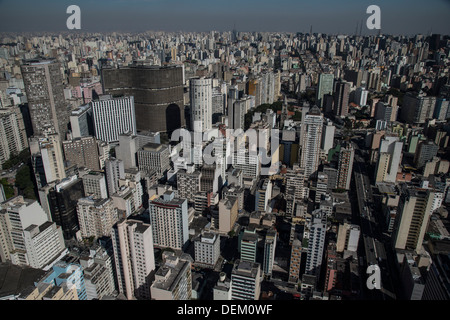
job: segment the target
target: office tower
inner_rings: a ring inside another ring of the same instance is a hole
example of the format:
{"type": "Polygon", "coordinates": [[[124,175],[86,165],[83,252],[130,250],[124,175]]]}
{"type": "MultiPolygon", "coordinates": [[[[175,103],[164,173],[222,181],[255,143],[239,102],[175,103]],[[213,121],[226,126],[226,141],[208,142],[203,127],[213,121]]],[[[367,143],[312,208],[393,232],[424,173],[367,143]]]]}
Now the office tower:
{"type": "Polygon", "coordinates": [[[263,271],[264,275],[271,277],[272,275],[273,268],[275,257],[275,253],[277,241],[277,234],[276,230],[273,228],[267,231],[264,244],[264,248],[263,267],[263,271]]]}
{"type": "Polygon", "coordinates": [[[320,208],[312,212],[312,217],[309,226],[308,248],[307,253],[306,268],[305,270],[307,274],[317,276],[319,276],[322,259],[325,241],[326,229],[326,215],[320,208]]]}
{"type": "Polygon", "coordinates": [[[180,66],[152,66],[134,65],[136,66],[122,67],[116,69],[102,68],[102,77],[104,92],[116,96],[126,95],[127,96],[134,96],[137,130],[141,131],[164,132],[170,133],[176,129],[185,126],[184,103],[184,68],[180,66]]]}
{"type": "Polygon", "coordinates": [[[64,151],[65,159],[68,163],[68,166],[75,165],[78,167],[84,167],[93,170],[100,170],[98,146],[97,142],[95,137],[88,136],[86,137],[78,138],[71,140],[67,141],[63,141],[62,145],[64,151]]]}
{"type": "Polygon", "coordinates": [[[133,219],[118,221],[112,228],[111,235],[113,246],[118,286],[118,291],[124,294],[128,300],[137,299],[150,299],[150,288],[153,275],[155,268],[155,263],[152,230],[150,225],[133,219]]]}
{"type": "Polygon", "coordinates": [[[417,253],[421,248],[424,237],[432,211],[435,192],[431,189],[423,189],[413,186],[409,186],[406,184],[401,184],[401,193],[397,213],[394,224],[394,233],[392,239],[394,239],[394,247],[397,249],[415,250],[417,253]]]}
{"type": "Polygon", "coordinates": [[[175,198],[175,193],[172,191],[166,191],[161,197],[150,201],[149,208],[150,219],[153,233],[153,238],[154,244],[163,247],[169,247],[173,249],[183,249],[189,237],[188,222],[188,215],[187,200],[185,199],[175,198]]]}
{"type": "Polygon", "coordinates": [[[394,182],[396,181],[398,169],[401,162],[403,142],[400,142],[398,137],[394,136],[385,136],[381,141],[379,151],[379,155],[378,162],[376,168],[375,182],[394,182]]]}
{"type": "Polygon", "coordinates": [[[246,102],[242,100],[238,100],[231,103],[228,107],[228,128],[238,130],[236,129],[240,129],[244,130],[245,129],[244,124],[245,126],[245,114],[247,113],[246,106],[246,102]]]}
{"type": "Polygon", "coordinates": [[[17,155],[28,147],[28,143],[24,124],[22,114],[20,113],[20,109],[16,107],[5,109],[0,109],[0,168],[2,168],[3,164],[13,156],[17,155]]]}
{"type": "Polygon", "coordinates": [[[218,228],[221,233],[227,233],[232,230],[234,225],[237,220],[238,214],[238,202],[237,198],[233,197],[226,197],[228,198],[221,199],[218,204],[219,216],[218,228]]]}
{"type": "Polygon", "coordinates": [[[66,250],[61,228],[54,223],[48,220],[47,215],[37,201],[26,199],[20,196],[11,199],[1,204],[0,209],[0,257],[2,261],[10,261],[16,265],[26,265],[40,269],[48,266],[66,250]]]}
{"type": "Polygon", "coordinates": [[[103,95],[97,100],[91,102],[92,108],[92,114],[96,139],[110,143],[119,141],[119,135],[125,133],[130,133],[134,135],[136,134],[136,120],[135,113],[134,96],[129,96],[113,98],[111,95],[103,95]]]}
{"type": "Polygon", "coordinates": [[[325,124],[323,124],[322,134],[321,147],[326,157],[328,154],[329,150],[333,148],[334,141],[335,127],[331,121],[329,121],[325,124]]]}
{"type": "Polygon", "coordinates": [[[436,156],[439,149],[439,145],[438,147],[433,141],[427,140],[419,143],[418,147],[415,153],[414,162],[417,168],[422,168],[425,164],[436,156]]]}
{"type": "Polygon", "coordinates": [[[84,189],[84,192],[87,197],[91,196],[95,199],[104,199],[108,198],[108,192],[104,173],[100,172],[90,171],[89,173],[82,176],[83,185],[84,189]]]}
{"type": "Polygon", "coordinates": [[[189,79],[190,87],[191,129],[197,132],[204,132],[212,128],[212,78],[193,78],[189,79]]]}
{"type": "Polygon", "coordinates": [[[170,170],[170,151],[168,145],[160,144],[149,143],[139,149],[137,153],[139,170],[149,173],[151,173],[155,171],[158,177],[164,176],[167,171],[170,170]]]}
{"type": "Polygon", "coordinates": [[[86,105],[82,105],[77,108],[71,112],[71,114],[69,118],[71,127],[72,138],[79,138],[88,136],[92,136],[95,134],[94,127],[92,112],[92,105],[87,103],[86,105]]]}
{"type": "Polygon", "coordinates": [[[300,155],[301,163],[300,168],[304,170],[305,175],[305,179],[309,179],[312,175],[317,173],[318,165],[319,165],[320,149],[322,135],[323,117],[318,107],[315,106],[309,110],[305,117],[304,123],[302,125],[301,148],[301,157],[300,155]]]}
{"type": "Polygon", "coordinates": [[[268,212],[270,208],[270,201],[272,197],[272,183],[270,179],[266,178],[267,179],[261,179],[256,190],[255,191],[255,211],[262,212],[268,212]]]}
{"type": "Polygon", "coordinates": [[[64,94],[63,81],[60,63],[55,60],[25,60],[21,68],[21,72],[23,77],[32,124],[33,130],[35,136],[42,136],[47,133],[58,133],[63,140],[68,130],[70,111],[70,105],[65,102],[64,94]]]}
{"type": "Polygon", "coordinates": [[[182,169],[178,170],[177,175],[177,183],[178,197],[186,199],[190,202],[193,202],[196,193],[200,191],[200,184],[201,172],[195,170],[194,166],[189,166],[186,170],[182,169]]]}
{"type": "Polygon", "coordinates": [[[200,265],[203,267],[214,268],[220,255],[220,235],[210,232],[205,232],[194,239],[195,263],[196,265],[200,265]]]}
{"type": "Polygon", "coordinates": [[[107,183],[108,194],[111,196],[116,193],[119,189],[120,185],[119,184],[119,180],[125,178],[124,165],[122,160],[114,158],[110,158],[105,161],[105,171],[107,183]]]}
{"type": "Polygon", "coordinates": [[[347,82],[341,81],[337,81],[335,84],[335,88],[333,96],[334,96],[334,113],[336,116],[343,117],[347,116],[348,112],[349,102],[349,98],[350,84],[347,82]]]}
{"type": "Polygon", "coordinates": [[[52,219],[57,225],[61,226],[65,240],[69,240],[74,237],[79,229],[77,214],[76,210],[78,199],[85,197],[82,180],[78,179],[76,175],[75,175],[65,179],[58,183],[53,183],[48,191],[47,199],[52,219]]]}
{"type": "Polygon", "coordinates": [[[351,224],[345,221],[343,224],[339,224],[338,237],[337,235],[336,252],[344,252],[345,250],[355,252],[357,251],[360,234],[360,227],[357,225],[351,224]]]}
{"type": "Polygon", "coordinates": [[[32,165],[39,188],[51,182],[60,180],[65,178],[66,174],[64,164],[63,151],[59,136],[56,134],[51,134],[46,138],[34,138],[30,139],[30,151],[32,155],[32,165]]]}
{"type": "Polygon", "coordinates": [[[77,209],[77,213],[81,236],[85,238],[93,237],[98,238],[105,236],[109,237],[110,235],[112,226],[117,222],[118,218],[117,210],[114,206],[112,199],[94,199],[91,197],[86,198],[82,198],[78,200],[77,209]]]}
{"type": "Polygon", "coordinates": [[[436,97],[430,96],[417,95],[413,93],[407,93],[404,97],[399,117],[400,120],[409,124],[421,124],[425,123],[427,119],[433,119],[434,111],[436,103],[436,97]]]}
{"type": "Polygon", "coordinates": [[[341,189],[350,190],[350,185],[352,173],[354,156],[355,151],[351,143],[348,143],[345,147],[341,147],[339,155],[338,166],[338,175],[337,184],[336,188],[341,189]]]}
{"type": "Polygon", "coordinates": [[[75,288],[78,296],[78,300],[87,300],[87,298],[83,271],[81,265],[73,263],[67,263],[63,261],[58,261],[52,267],[52,268],[45,276],[41,281],[45,283],[51,284],[55,286],[65,286],[69,289],[75,288]]]}
{"type": "Polygon", "coordinates": [[[321,73],[319,77],[317,91],[316,102],[319,107],[323,107],[324,106],[323,101],[323,96],[326,94],[332,94],[333,92],[334,75],[332,74],[327,74],[321,73]]]}
{"type": "Polygon", "coordinates": [[[258,236],[254,227],[250,226],[240,232],[239,237],[239,245],[238,250],[240,253],[240,260],[245,261],[256,262],[257,247],[258,241],[258,236]]]}
{"type": "Polygon", "coordinates": [[[151,298],[154,300],[192,300],[192,275],[191,270],[192,260],[190,256],[186,254],[182,254],[179,258],[173,252],[164,253],[164,262],[155,274],[155,280],[151,286],[151,298]]]}
{"type": "Polygon", "coordinates": [[[244,261],[237,259],[234,264],[231,276],[231,294],[232,300],[259,300],[260,293],[261,287],[261,280],[262,280],[260,268],[260,264],[254,262],[244,261]]]}
{"type": "Polygon", "coordinates": [[[316,183],[316,187],[315,202],[316,204],[320,204],[320,202],[327,194],[329,189],[328,186],[328,176],[322,172],[318,172],[316,183]]]}
{"type": "Polygon", "coordinates": [[[299,280],[300,267],[301,263],[302,245],[300,240],[299,239],[295,239],[292,243],[290,261],[288,282],[291,283],[297,284],[299,280]]]}
{"type": "Polygon", "coordinates": [[[130,132],[128,133],[119,134],[119,145],[115,149],[116,154],[116,158],[122,160],[123,162],[124,169],[134,168],[138,166],[137,161],[137,153],[140,148],[138,146],[138,137],[130,132]]]}
{"type": "Polygon", "coordinates": [[[367,105],[368,92],[370,92],[363,87],[358,87],[355,91],[354,99],[356,104],[357,104],[361,107],[367,105]]]}
{"type": "MultiPolygon", "coordinates": [[[[225,103],[226,95],[220,92],[220,90],[213,90],[212,97],[212,124],[214,124],[218,122],[220,118],[220,116],[225,114],[225,103]]],[[[213,88],[216,89],[218,88],[213,88]]]]}
{"type": "Polygon", "coordinates": [[[92,299],[100,300],[104,297],[113,295],[115,290],[114,260],[113,255],[108,253],[109,252],[100,246],[96,245],[91,247],[87,255],[82,254],[80,258],[80,264],[83,269],[87,300],[94,300],[92,299]]]}

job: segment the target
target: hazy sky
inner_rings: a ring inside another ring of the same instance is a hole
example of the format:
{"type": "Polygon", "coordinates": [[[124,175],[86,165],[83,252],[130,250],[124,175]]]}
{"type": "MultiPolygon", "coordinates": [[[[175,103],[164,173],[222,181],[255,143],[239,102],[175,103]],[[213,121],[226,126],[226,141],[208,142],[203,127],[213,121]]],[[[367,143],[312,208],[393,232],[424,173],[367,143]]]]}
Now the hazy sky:
{"type": "Polygon", "coordinates": [[[435,33],[450,34],[450,0],[308,0],[220,0],[118,0],[0,0],[0,31],[67,31],[66,21],[69,16],[66,12],[67,7],[73,3],[81,8],[81,31],[91,32],[100,31],[145,31],[150,30],[181,31],[225,31],[232,30],[235,24],[237,31],[270,31],[309,32],[311,24],[314,32],[334,34],[341,33],[354,34],[357,24],[363,22],[362,34],[373,34],[377,32],[366,28],[366,20],[370,15],[366,13],[367,6],[374,4],[381,8],[381,32],[387,34],[427,34],[431,31],[435,33]]]}

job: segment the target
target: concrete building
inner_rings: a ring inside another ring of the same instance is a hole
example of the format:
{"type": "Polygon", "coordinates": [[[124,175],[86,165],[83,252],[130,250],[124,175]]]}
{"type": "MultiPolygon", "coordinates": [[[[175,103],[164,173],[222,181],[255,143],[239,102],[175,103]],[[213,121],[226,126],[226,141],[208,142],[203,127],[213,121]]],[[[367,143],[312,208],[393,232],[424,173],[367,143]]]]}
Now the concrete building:
{"type": "Polygon", "coordinates": [[[109,237],[111,233],[111,229],[118,220],[117,210],[114,206],[113,200],[109,198],[105,199],[93,199],[91,196],[86,198],[82,198],[78,200],[77,213],[80,228],[81,236],[85,238],[93,237],[98,238],[105,236],[109,237]]]}
{"type": "Polygon", "coordinates": [[[300,272],[301,260],[302,248],[302,244],[300,240],[298,239],[294,239],[292,243],[290,260],[289,269],[289,275],[288,282],[291,283],[297,284],[299,282],[300,272]]]}
{"type": "Polygon", "coordinates": [[[226,278],[226,274],[222,271],[219,275],[219,279],[213,289],[213,300],[231,300],[231,284],[230,280],[226,278]]]}
{"type": "Polygon", "coordinates": [[[120,187],[119,180],[125,178],[124,164],[122,160],[114,158],[110,158],[105,161],[105,171],[107,183],[107,187],[108,193],[111,196],[118,191],[120,187]]]}
{"type": "Polygon", "coordinates": [[[351,143],[344,147],[341,147],[339,155],[338,166],[338,176],[336,188],[341,189],[350,190],[350,185],[352,174],[354,155],[355,151],[351,143]]]}
{"type": "Polygon", "coordinates": [[[332,94],[333,92],[334,76],[334,74],[329,74],[321,73],[319,77],[317,89],[316,102],[319,107],[323,107],[324,106],[323,101],[323,96],[326,94],[332,94]]]}
{"type": "Polygon", "coordinates": [[[220,236],[214,233],[208,232],[204,232],[195,239],[194,238],[195,258],[195,264],[205,267],[214,268],[215,265],[220,255],[220,236]]]}
{"type": "Polygon", "coordinates": [[[429,96],[417,95],[413,93],[407,93],[404,97],[399,119],[409,124],[421,124],[425,123],[427,119],[433,119],[434,111],[436,103],[436,97],[429,96]]]}
{"type": "Polygon", "coordinates": [[[28,147],[28,143],[22,114],[20,113],[20,109],[16,107],[5,109],[0,109],[0,169],[2,168],[3,164],[13,156],[17,155],[28,147]]]}
{"type": "Polygon", "coordinates": [[[170,168],[170,151],[168,145],[149,143],[138,150],[137,154],[138,158],[138,164],[139,170],[149,173],[156,170],[158,177],[162,177],[170,168]]]}
{"type": "Polygon", "coordinates": [[[275,259],[275,253],[277,241],[277,234],[276,230],[273,228],[269,230],[268,230],[266,234],[264,245],[264,253],[262,269],[265,276],[271,277],[272,275],[273,267],[275,259]]]}
{"type": "Polygon", "coordinates": [[[67,286],[68,289],[72,289],[75,288],[78,296],[78,300],[87,300],[87,298],[83,271],[81,265],[77,264],[67,263],[63,261],[58,261],[46,275],[42,281],[44,283],[51,284],[56,287],[61,286],[67,286]]]}
{"type": "Polygon", "coordinates": [[[151,287],[151,294],[152,300],[191,300],[192,296],[192,282],[191,265],[192,265],[190,256],[183,254],[179,257],[172,253],[166,253],[164,264],[159,268],[155,275],[155,280],[151,287]]]}
{"type": "Polygon", "coordinates": [[[334,101],[334,113],[336,116],[343,117],[347,116],[348,113],[349,103],[350,83],[343,81],[336,81],[333,95],[334,101]]]}
{"type": "Polygon", "coordinates": [[[192,165],[186,169],[188,170],[181,169],[177,171],[177,183],[178,197],[186,199],[190,202],[194,202],[195,194],[200,191],[200,180],[202,175],[200,171],[196,171],[194,167],[192,165]]]}
{"type": "Polygon", "coordinates": [[[333,148],[335,129],[336,129],[332,122],[330,121],[329,121],[325,124],[323,124],[322,134],[321,145],[321,149],[322,149],[325,156],[329,156],[328,155],[329,150],[333,148]]]}
{"type": "Polygon", "coordinates": [[[250,227],[250,226],[240,232],[239,237],[239,245],[238,249],[240,256],[241,261],[256,262],[257,248],[258,242],[258,236],[254,227],[250,227]]]}
{"type": "Polygon", "coordinates": [[[100,170],[99,155],[98,145],[95,137],[87,136],[86,137],[78,138],[71,140],[67,141],[63,141],[62,145],[63,147],[65,159],[68,163],[68,166],[72,165],[76,165],[78,167],[85,167],[92,170],[100,170]]]}
{"type": "Polygon", "coordinates": [[[304,123],[302,124],[301,147],[301,153],[300,160],[301,158],[300,168],[304,170],[305,174],[305,179],[309,179],[312,175],[317,173],[319,162],[321,141],[322,135],[323,117],[318,107],[315,106],[309,110],[305,117],[304,123]]]}
{"type": "Polygon", "coordinates": [[[385,136],[381,141],[379,151],[379,156],[376,168],[375,182],[395,182],[396,180],[399,167],[402,158],[402,154],[403,142],[401,142],[397,136],[385,136]]]}
{"type": "Polygon", "coordinates": [[[172,191],[166,191],[161,197],[154,199],[149,202],[149,212],[153,235],[154,244],[161,247],[169,247],[173,249],[183,249],[189,238],[188,221],[188,213],[187,200],[185,199],[175,198],[175,193],[172,191]]]}
{"type": "Polygon", "coordinates": [[[21,67],[21,71],[26,92],[33,130],[34,136],[42,136],[47,133],[57,133],[63,140],[68,130],[70,111],[70,104],[66,103],[64,96],[64,91],[61,64],[55,60],[25,60],[21,67]]]}
{"type": "Polygon", "coordinates": [[[220,200],[218,204],[219,216],[218,230],[222,233],[227,233],[231,231],[237,219],[238,215],[238,202],[237,198],[233,197],[228,197],[228,198],[220,200]]]}
{"type": "Polygon", "coordinates": [[[153,279],[155,268],[155,261],[154,254],[152,230],[151,226],[138,220],[129,219],[117,222],[113,227],[111,232],[118,285],[118,291],[123,294],[128,300],[141,299],[149,300],[151,298],[150,293],[150,287],[153,279]]]}
{"type": "Polygon", "coordinates": [[[439,149],[439,147],[433,142],[429,140],[427,140],[419,143],[414,158],[414,164],[415,164],[417,168],[422,168],[427,162],[431,160],[436,156],[439,149]]]}
{"type": "Polygon", "coordinates": [[[270,205],[270,201],[272,197],[272,183],[270,179],[262,179],[259,184],[255,192],[255,211],[262,212],[270,212],[271,210],[270,205]]]}
{"type": "Polygon", "coordinates": [[[326,228],[326,216],[322,210],[319,209],[312,212],[312,217],[309,226],[308,248],[307,253],[306,267],[305,272],[309,275],[319,276],[320,270],[323,255],[325,242],[326,228]]]}
{"type": "Polygon", "coordinates": [[[359,238],[360,234],[360,227],[357,225],[350,224],[346,222],[339,225],[338,235],[337,239],[336,248],[336,252],[344,252],[345,250],[355,252],[357,251],[359,238]]]}
{"type": "Polygon", "coordinates": [[[72,137],[73,139],[90,136],[95,136],[94,125],[92,115],[92,105],[88,103],[89,104],[79,106],[79,107],[72,111],[70,117],[69,117],[71,128],[72,137]]]}
{"type": "Polygon", "coordinates": [[[261,285],[262,277],[261,278],[260,264],[259,263],[244,261],[237,259],[234,264],[231,276],[231,300],[259,300],[260,296],[261,285]]]}
{"type": "Polygon", "coordinates": [[[212,128],[212,78],[192,78],[189,80],[190,90],[190,97],[191,119],[191,130],[198,132],[204,132],[212,128]]]}
{"type": "Polygon", "coordinates": [[[91,196],[96,199],[104,199],[108,198],[108,192],[104,173],[100,172],[90,171],[89,173],[82,176],[83,185],[84,189],[85,196],[91,196]]]}

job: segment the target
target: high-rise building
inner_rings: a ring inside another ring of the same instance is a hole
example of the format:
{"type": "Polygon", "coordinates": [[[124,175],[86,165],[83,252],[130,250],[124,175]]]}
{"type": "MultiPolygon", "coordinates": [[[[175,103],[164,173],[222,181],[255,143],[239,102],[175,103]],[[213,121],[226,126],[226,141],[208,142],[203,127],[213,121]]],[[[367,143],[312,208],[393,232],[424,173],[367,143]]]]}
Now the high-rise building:
{"type": "Polygon", "coordinates": [[[153,243],[152,229],[150,225],[137,220],[130,219],[117,222],[113,227],[111,232],[116,268],[116,272],[119,292],[124,294],[128,300],[137,299],[150,299],[150,288],[155,268],[155,263],[153,243]]]}
{"type": "MultiPolygon", "coordinates": [[[[115,148],[116,154],[116,158],[122,160],[123,162],[124,169],[134,168],[138,166],[137,159],[137,153],[139,149],[139,140],[137,136],[130,132],[128,133],[119,134],[119,145],[115,148]]],[[[146,145],[142,146],[143,147],[146,145]]]]}
{"type": "Polygon", "coordinates": [[[220,255],[220,236],[214,233],[210,232],[204,232],[196,238],[194,240],[195,260],[195,264],[200,265],[204,267],[214,268],[220,255]]]}
{"type": "Polygon", "coordinates": [[[105,171],[107,183],[108,194],[111,196],[116,193],[119,189],[120,185],[119,184],[119,180],[125,178],[124,165],[122,160],[114,158],[110,158],[105,161],[105,171]]]}
{"type": "Polygon", "coordinates": [[[92,108],[92,114],[96,138],[109,143],[119,141],[119,134],[128,133],[136,134],[136,120],[135,113],[134,96],[129,96],[113,98],[111,95],[103,95],[97,100],[91,102],[92,108]]]}
{"type": "Polygon", "coordinates": [[[185,199],[175,198],[175,193],[172,191],[166,191],[161,197],[150,201],[149,206],[150,221],[153,233],[153,238],[154,244],[163,247],[169,247],[173,249],[183,249],[189,238],[188,221],[188,213],[187,200],[185,199]]]}
{"type": "Polygon", "coordinates": [[[272,275],[273,267],[275,259],[275,253],[277,241],[277,234],[276,230],[273,228],[267,231],[264,244],[264,249],[263,266],[262,264],[264,276],[265,275],[271,277],[272,275]]]}
{"type": "Polygon", "coordinates": [[[238,199],[234,197],[226,197],[228,198],[221,199],[218,204],[219,217],[218,226],[219,231],[223,233],[227,233],[231,231],[234,225],[237,220],[238,214],[238,199]]]}
{"type": "Polygon", "coordinates": [[[326,214],[320,209],[318,209],[314,211],[313,210],[309,228],[308,249],[307,252],[306,269],[305,270],[307,274],[317,276],[319,275],[325,243],[326,227],[326,214]]]}
{"type": "Polygon", "coordinates": [[[348,82],[342,81],[338,81],[335,83],[334,98],[334,114],[338,116],[343,117],[347,116],[348,112],[349,102],[350,85],[348,82]]]}
{"type": "Polygon", "coordinates": [[[337,252],[344,252],[345,250],[355,252],[357,251],[359,238],[360,234],[360,226],[352,224],[345,222],[339,225],[338,236],[337,238],[336,249],[337,252]]]}
{"type": "Polygon", "coordinates": [[[234,264],[231,276],[231,300],[259,300],[260,295],[262,276],[261,278],[260,264],[255,262],[244,261],[237,259],[234,264]]]}
{"type": "Polygon", "coordinates": [[[427,162],[431,160],[436,156],[439,149],[439,145],[438,147],[433,141],[427,140],[419,143],[418,147],[415,154],[414,160],[414,164],[415,164],[417,168],[422,168],[427,162]]]}
{"type": "Polygon", "coordinates": [[[99,155],[98,145],[95,137],[89,136],[85,136],[87,137],[78,138],[71,140],[65,141],[64,140],[62,144],[66,161],[68,162],[68,166],[72,165],[76,165],[79,167],[84,167],[93,170],[100,170],[99,155]]]}
{"type": "Polygon", "coordinates": [[[254,227],[249,226],[239,234],[239,245],[238,250],[240,253],[240,259],[243,261],[256,262],[257,247],[258,241],[258,236],[254,227]]]}
{"type": "Polygon", "coordinates": [[[377,182],[395,182],[397,177],[399,166],[401,162],[402,154],[403,142],[401,142],[397,136],[385,136],[381,141],[379,151],[379,155],[378,162],[376,167],[375,180],[377,182]]]}
{"type": "Polygon", "coordinates": [[[8,260],[17,265],[26,265],[39,269],[47,267],[65,251],[65,246],[61,228],[53,222],[49,221],[47,215],[37,201],[23,198],[22,195],[11,199],[1,205],[0,209],[0,257],[2,261],[8,260]]]}
{"type": "Polygon", "coordinates": [[[189,166],[191,167],[187,167],[187,170],[181,169],[177,171],[177,183],[178,197],[186,199],[190,202],[194,202],[195,194],[200,191],[200,187],[201,171],[194,170],[194,166],[189,166]]]}
{"type": "Polygon", "coordinates": [[[336,129],[332,122],[330,121],[329,121],[325,124],[323,124],[322,135],[321,144],[321,148],[326,156],[328,156],[328,154],[329,150],[333,148],[335,129],[336,129]]]}
{"type": "Polygon", "coordinates": [[[361,107],[367,105],[368,92],[370,92],[363,87],[358,87],[355,91],[354,99],[356,104],[357,104],[361,107]]]}
{"type": "Polygon", "coordinates": [[[190,97],[191,119],[191,130],[198,132],[204,132],[212,128],[212,78],[192,78],[189,80],[190,86],[190,97]]]}
{"type": "Polygon", "coordinates": [[[155,171],[158,177],[162,177],[170,168],[170,151],[168,145],[160,144],[148,143],[137,151],[138,163],[139,170],[149,173],[151,173],[155,171]]]}
{"type": "Polygon", "coordinates": [[[24,124],[22,115],[19,108],[16,107],[12,107],[7,109],[0,109],[0,168],[2,168],[3,164],[13,156],[17,155],[28,147],[28,143],[24,124]]]}
{"type": "Polygon", "coordinates": [[[262,212],[268,212],[270,207],[270,201],[272,197],[272,183],[270,179],[266,178],[267,179],[261,179],[257,188],[255,191],[255,211],[262,212]]]}
{"type": "Polygon", "coordinates": [[[329,74],[321,73],[319,77],[318,83],[317,92],[316,102],[319,107],[323,107],[324,106],[323,101],[323,96],[326,94],[332,94],[333,90],[334,76],[334,74],[329,74]]]}
{"type": "Polygon", "coordinates": [[[236,129],[240,129],[244,130],[245,118],[245,114],[247,113],[246,106],[246,102],[243,100],[236,100],[228,106],[228,128],[238,130],[236,129]]]}
{"type": "Polygon", "coordinates": [[[108,193],[105,176],[103,172],[98,172],[92,171],[87,174],[83,175],[82,178],[85,196],[90,196],[96,199],[104,199],[108,198],[108,193]]]}
{"type": "Polygon", "coordinates": [[[393,239],[395,248],[400,249],[405,249],[419,251],[421,247],[432,211],[433,207],[434,193],[433,189],[424,189],[414,186],[409,186],[406,184],[401,184],[401,193],[397,213],[394,224],[394,231],[392,239],[393,239]]]}
{"type": "Polygon", "coordinates": [[[176,65],[168,66],[153,66],[135,65],[128,67],[122,67],[115,69],[106,68],[102,69],[102,77],[104,92],[116,96],[134,96],[136,119],[136,126],[138,131],[167,132],[171,132],[176,129],[185,126],[184,103],[184,68],[176,65]]]}
{"type": "Polygon", "coordinates": [[[300,157],[301,161],[300,168],[304,170],[305,175],[305,179],[309,179],[312,175],[317,173],[319,163],[323,121],[323,117],[318,107],[315,106],[309,110],[305,117],[304,124],[303,122],[302,127],[301,155],[300,157]]]}
{"type": "Polygon", "coordinates": [[[433,119],[434,111],[436,103],[436,97],[419,95],[412,93],[407,93],[404,97],[399,119],[409,124],[421,124],[425,123],[427,119],[433,119]]]}
{"type": "Polygon", "coordinates": [[[85,238],[93,237],[98,238],[105,236],[109,237],[111,233],[111,229],[118,219],[117,209],[114,206],[112,199],[94,199],[90,197],[86,198],[82,198],[78,200],[77,213],[81,236],[85,238]]]}
{"type": "Polygon", "coordinates": [[[292,243],[290,260],[289,275],[288,282],[297,284],[299,280],[300,272],[301,260],[302,248],[302,244],[300,240],[299,239],[295,239],[292,243]]]}
{"type": "Polygon", "coordinates": [[[170,252],[168,253],[164,253],[165,256],[164,263],[158,270],[155,275],[155,280],[151,287],[151,298],[155,300],[192,300],[192,274],[191,270],[192,260],[190,256],[185,253],[178,257],[174,253],[170,252]]]}
{"type": "Polygon", "coordinates": [[[60,63],[55,60],[26,60],[21,67],[21,71],[25,87],[30,114],[32,122],[33,130],[35,136],[41,136],[47,133],[58,133],[63,140],[68,130],[70,111],[70,104],[66,103],[64,96],[64,92],[63,81],[60,63]]]}
{"type": "Polygon", "coordinates": [[[89,136],[93,136],[95,133],[94,129],[94,125],[92,115],[92,104],[85,104],[87,105],[82,105],[72,111],[70,117],[69,116],[71,128],[72,138],[79,138],[89,136]]]}
{"type": "Polygon", "coordinates": [[[354,156],[355,150],[350,142],[347,146],[341,147],[339,155],[338,168],[338,175],[337,184],[336,188],[341,189],[350,190],[350,185],[352,173],[354,156]]]}

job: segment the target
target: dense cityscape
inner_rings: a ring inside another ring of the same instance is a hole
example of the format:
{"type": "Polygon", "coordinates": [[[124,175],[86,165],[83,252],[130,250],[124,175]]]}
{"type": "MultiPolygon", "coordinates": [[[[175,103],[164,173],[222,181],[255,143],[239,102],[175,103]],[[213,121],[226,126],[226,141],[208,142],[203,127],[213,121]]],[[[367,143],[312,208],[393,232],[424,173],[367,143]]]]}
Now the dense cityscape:
{"type": "Polygon", "coordinates": [[[377,33],[362,35],[362,21],[353,34],[341,34],[222,31],[201,32],[85,33],[2,33],[0,42],[0,300],[448,300],[450,296],[450,236],[449,232],[450,182],[450,106],[450,37],[435,33],[406,36],[377,33]]]}

